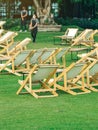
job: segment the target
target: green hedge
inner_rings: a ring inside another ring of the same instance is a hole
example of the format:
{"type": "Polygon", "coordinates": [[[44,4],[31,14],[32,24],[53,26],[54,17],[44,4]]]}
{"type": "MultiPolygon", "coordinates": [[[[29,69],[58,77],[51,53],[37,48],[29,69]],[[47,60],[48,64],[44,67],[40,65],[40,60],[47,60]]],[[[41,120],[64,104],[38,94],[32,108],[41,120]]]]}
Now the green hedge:
{"type": "Polygon", "coordinates": [[[88,18],[90,19],[84,18],[79,19],[81,18],[72,18],[74,19],[70,18],[65,18],[67,19],[59,18],[55,18],[55,22],[64,26],[70,26],[74,25],[75,26],[79,26],[81,28],[85,28],[83,29],[87,28],[98,29],[98,19],[92,19],[88,18]]]}
{"type": "MultiPolygon", "coordinates": [[[[62,31],[66,29],[66,27],[70,26],[71,27],[79,27],[84,29],[87,28],[98,29],[98,19],[86,19],[80,18],[82,19],[76,18],[71,19],[73,18],[65,18],[67,19],[60,18],[56,18],[54,19],[56,23],[63,26],[64,27],[60,30],[62,31]]],[[[19,31],[20,29],[21,22],[19,18],[15,19],[1,19],[6,21],[6,24],[4,26],[5,29],[7,29],[19,31]]],[[[29,22],[28,20],[27,23],[27,27],[29,23],[29,22]]]]}
{"type": "MultiPolygon", "coordinates": [[[[10,30],[8,29],[18,31],[20,30],[21,22],[19,18],[15,19],[1,19],[6,21],[6,24],[4,25],[4,29],[10,30]]],[[[27,22],[27,27],[28,25],[28,20],[27,22]]]]}

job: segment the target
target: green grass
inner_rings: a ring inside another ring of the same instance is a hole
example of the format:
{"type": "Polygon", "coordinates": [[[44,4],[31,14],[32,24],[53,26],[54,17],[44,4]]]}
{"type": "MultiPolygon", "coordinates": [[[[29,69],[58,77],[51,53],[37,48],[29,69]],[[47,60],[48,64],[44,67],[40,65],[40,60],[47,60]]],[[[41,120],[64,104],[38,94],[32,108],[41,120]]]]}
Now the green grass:
{"type": "MultiPolygon", "coordinates": [[[[61,91],[57,91],[59,95],[58,97],[52,98],[35,99],[34,97],[28,94],[26,95],[16,95],[16,91],[19,89],[18,79],[21,78],[13,75],[6,75],[0,74],[0,130],[14,130],[12,129],[19,130],[97,130],[98,128],[98,93],[93,92],[89,94],[87,94],[75,96],[65,93],[61,91]]],[[[37,38],[37,42],[38,43],[34,44],[32,42],[28,45],[28,49],[34,48],[53,47],[62,47],[64,46],[54,45],[53,42],[53,36],[60,34],[62,33],[60,32],[53,32],[55,33],[47,32],[39,32],[37,38]]],[[[14,40],[21,40],[25,38],[26,37],[30,37],[30,33],[20,33],[18,37],[14,40]]],[[[73,62],[68,59],[69,58],[70,58],[68,54],[67,60],[70,62],[73,62]]],[[[97,41],[97,36],[96,39],[97,41]]]]}
{"type": "MultiPolygon", "coordinates": [[[[49,47],[47,48],[52,47],[62,47],[59,45],[55,46],[54,43],[54,39],[52,38],[56,35],[61,35],[64,33],[62,32],[51,32],[53,33],[49,32],[40,32],[37,34],[36,43],[34,44],[31,42],[28,46],[29,50],[31,48],[37,49],[40,48],[49,47]]],[[[17,38],[18,40],[18,37],[21,41],[24,37],[28,37],[27,36],[31,38],[30,33],[30,32],[26,33],[20,33],[20,34],[17,38]]]]}

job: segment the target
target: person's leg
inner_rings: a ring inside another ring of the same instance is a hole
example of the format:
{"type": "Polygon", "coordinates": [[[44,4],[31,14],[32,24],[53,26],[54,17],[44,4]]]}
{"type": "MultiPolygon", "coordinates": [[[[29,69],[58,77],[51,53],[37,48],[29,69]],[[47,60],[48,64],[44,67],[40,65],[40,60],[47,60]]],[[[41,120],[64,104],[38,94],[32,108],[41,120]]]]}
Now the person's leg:
{"type": "Polygon", "coordinates": [[[26,29],[26,20],[21,20],[21,31],[25,31],[26,29]]]}
{"type": "Polygon", "coordinates": [[[37,41],[36,40],[37,31],[34,31],[33,36],[33,42],[37,41]]]}
{"type": "Polygon", "coordinates": [[[26,32],[26,20],[24,20],[24,29],[26,32]]]}
{"type": "Polygon", "coordinates": [[[31,33],[32,39],[33,37],[33,42],[35,42],[36,38],[37,31],[32,30],[31,33]]]}
{"type": "Polygon", "coordinates": [[[31,30],[32,41],[34,41],[34,32],[35,31],[31,30]]]}
{"type": "Polygon", "coordinates": [[[21,18],[21,30],[19,31],[23,31],[23,28],[24,24],[21,18]]]}

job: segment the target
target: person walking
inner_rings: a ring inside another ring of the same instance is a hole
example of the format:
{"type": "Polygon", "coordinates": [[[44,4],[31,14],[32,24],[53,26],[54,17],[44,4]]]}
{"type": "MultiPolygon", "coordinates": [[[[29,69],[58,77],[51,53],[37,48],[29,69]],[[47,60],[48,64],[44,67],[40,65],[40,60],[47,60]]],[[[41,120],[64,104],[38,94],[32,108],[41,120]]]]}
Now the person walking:
{"type": "Polygon", "coordinates": [[[30,22],[29,28],[31,32],[32,40],[34,44],[36,40],[36,36],[38,31],[38,24],[39,22],[37,18],[36,14],[33,14],[33,16],[30,22]]]}
{"type": "Polygon", "coordinates": [[[26,33],[27,29],[26,31],[26,25],[27,15],[27,11],[25,7],[23,5],[21,12],[21,28],[20,32],[25,31],[26,33]]]}

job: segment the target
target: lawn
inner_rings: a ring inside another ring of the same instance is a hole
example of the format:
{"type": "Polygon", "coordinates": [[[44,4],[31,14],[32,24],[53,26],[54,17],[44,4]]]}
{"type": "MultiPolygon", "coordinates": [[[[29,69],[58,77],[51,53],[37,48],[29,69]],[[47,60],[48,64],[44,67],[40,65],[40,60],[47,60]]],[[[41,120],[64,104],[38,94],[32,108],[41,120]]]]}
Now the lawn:
{"type": "MultiPolygon", "coordinates": [[[[97,105],[98,97],[98,93],[92,92],[89,94],[87,94],[75,96],[65,93],[61,91],[56,91],[59,95],[58,97],[52,98],[48,98],[36,99],[32,96],[28,94],[26,95],[16,95],[16,91],[18,90],[19,86],[18,81],[19,77],[12,75],[8,75],[0,74],[0,130],[52,130],[97,130],[98,128],[98,103],[97,105]]],[[[64,34],[61,32],[39,32],[37,37],[37,41],[34,45],[32,42],[28,45],[28,49],[34,48],[33,49],[48,47],[63,47],[65,46],[55,45],[53,43],[53,36],[64,34]]],[[[15,40],[18,41],[23,39],[26,37],[30,37],[30,33],[28,32],[26,33],[19,33],[19,34],[15,40]]],[[[70,55],[68,55],[67,60],[67,61],[71,63],[70,55]]],[[[97,42],[97,35],[95,38],[97,42]]]]}

